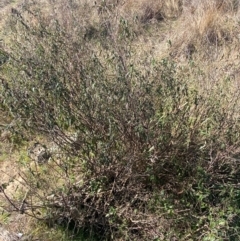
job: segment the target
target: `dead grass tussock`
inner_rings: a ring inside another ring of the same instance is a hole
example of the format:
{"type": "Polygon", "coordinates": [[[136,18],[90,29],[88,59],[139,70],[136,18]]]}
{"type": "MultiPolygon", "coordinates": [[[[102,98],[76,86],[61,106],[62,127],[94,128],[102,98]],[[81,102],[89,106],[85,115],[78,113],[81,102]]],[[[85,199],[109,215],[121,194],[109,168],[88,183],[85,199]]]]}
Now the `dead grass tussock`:
{"type": "Polygon", "coordinates": [[[211,2],[202,2],[201,4],[197,5],[194,11],[191,5],[190,5],[185,9],[181,19],[179,19],[178,26],[176,30],[177,35],[171,37],[175,40],[173,40],[173,51],[176,55],[181,54],[185,54],[185,57],[190,57],[195,52],[204,53],[209,52],[209,46],[219,47],[230,43],[235,37],[234,30],[236,26],[232,19],[233,17],[227,12],[223,12],[221,8],[217,8],[215,3],[211,2]]]}
{"type": "Polygon", "coordinates": [[[122,12],[125,12],[125,16],[135,16],[139,17],[139,18],[142,23],[146,23],[154,19],[158,21],[162,21],[162,20],[170,18],[176,18],[181,14],[182,6],[182,1],[180,0],[166,0],[168,1],[158,0],[156,1],[152,0],[148,1],[144,0],[132,1],[134,0],[129,0],[125,2],[125,3],[122,7],[122,12]]]}
{"type": "Polygon", "coordinates": [[[166,41],[169,39],[171,43],[167,51],[180,65],[184,66],[188,65],[188,61],[192,61],[195,67],[192,69],[188,69],[187,74],[194,79],[198,79],[200,89],[210,88],[222,78],[229,78],[233,83],[231,87],[237,91],[238,82],[239,81],[237,67],[239,64],[239,56],[238,54],[240,47],[238,21],[239,15],[236,3],[232,1],[222,1],[221,6],[218,1],[203,1],[200,3],[196,1],[191,1],[193,2],[184,5],[182,15],[173,27],[173,31],[166,36],[166,41]],[[202,72],[200,75],[196,70],[196,65],[202,72]]]}

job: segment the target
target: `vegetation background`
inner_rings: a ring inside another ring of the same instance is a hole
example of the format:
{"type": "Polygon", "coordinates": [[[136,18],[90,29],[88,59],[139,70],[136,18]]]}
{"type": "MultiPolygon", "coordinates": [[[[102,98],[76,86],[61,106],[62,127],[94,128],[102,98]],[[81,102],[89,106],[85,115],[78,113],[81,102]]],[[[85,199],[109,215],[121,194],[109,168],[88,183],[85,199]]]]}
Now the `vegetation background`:
{"type": "Polygon", "coordinates": [[[2,175],[1,182],[1,224],[13,233],[21,233],[28,240],[199,240],[209,241],[220,240],[240,240],[240,197],[239,182],[240,176],[239,107],[239,77],[240,17],[239,0],[190,1],[185,0],[131,1],[104,0],[98,1],[56,0],[26,0],[14,2],[8,1],[2,2],[0,42],[0,122],[1,132],[0,155],[2,175]],[[47,154],[42,155],[48,161],[33,160],[28,154],[36,145],[42,145],[47,154]]]}

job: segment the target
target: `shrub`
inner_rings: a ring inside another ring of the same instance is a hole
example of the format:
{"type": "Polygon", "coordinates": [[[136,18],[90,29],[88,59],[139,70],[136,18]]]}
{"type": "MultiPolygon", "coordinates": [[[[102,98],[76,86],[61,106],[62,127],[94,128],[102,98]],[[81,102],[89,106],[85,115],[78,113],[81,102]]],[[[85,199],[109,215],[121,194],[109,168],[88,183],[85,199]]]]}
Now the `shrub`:
{"type": "MultiPolygon", "coordinates": [[[[235,114],[237,102],[231,103],[225,91],[218,95],[205,93],[197,88],[193,80],[182,78],[181,70],[173,60],[166,58],[159,62],[154,60],[142,60],[141,64],[132,62],[131,42],[134,35],[129,36],[131,29],[121,17],[119,21],[119,30],[116,38],[111,38],[112,25],[107,26],[108,31],[102,31],[102,24],[96,23],[92,28],[97,40],[86,36],[85,30],[78,26],[73,33],[73,26],[61,24],[57,17],[48,18],[32,13],[31,6],[26,5],[19,14],[13,13],[10,23],[13,39],[7,52],[8,59],[2,68],[2,87],[3,105],[20,121],[19,125],[28,133],[36,135],[43,134],[52,139],[59,147],[63,154],[59,157],[52,155],[52,161],[43,166],[32,166],[26,157],[21,161],[25,167],[24,178],[25,184],[29,191],[23,211],[51,225],[64,225],[77,231],[81,230],[96,234],[103,239],[146,240],[168,237],[173,230],[183,241],[191,237],[197,240],[218,240],[235,235],[238,226],[234,220],[238,211],[238,191],[234,184],[238,178],[239,168],[230,157],[232,150],[239,144],[237,131],[240,126],[235,114]]],[[[69,20],[76,20],[69,9],[69,20]]],[[[215,91],[218,93],[223,86],[217,86],[215,91]]],[[[228,82],[224,81],[226,88],[230,88],[228,82]]]]}

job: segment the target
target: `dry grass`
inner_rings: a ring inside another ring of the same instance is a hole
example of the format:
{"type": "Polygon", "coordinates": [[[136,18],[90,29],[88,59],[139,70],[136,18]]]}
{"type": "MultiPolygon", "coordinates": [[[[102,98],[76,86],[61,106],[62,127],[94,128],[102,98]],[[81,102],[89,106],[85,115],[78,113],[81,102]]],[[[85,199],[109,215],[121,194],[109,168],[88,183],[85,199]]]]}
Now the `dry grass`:
{"type": "Polygon", "coordinates": [[[4,0],[0,2],[0,41],[2,37],[3,37],[1,32],[1,28],[4,26],[6,18],[9,16],[10,12],[12,7],[17,6],[18,2],[19,1],[4,0]]]}
{"type": "MultiPolygon", "coordinates": [[[[224,12],[222,8],[217,8],[216,3],[207,1],[208,2],[202,2],[193,10],[191,5],[185,8],[184,13],[179,20],[176,32],[178,35],[177,37],[173,36],[174,42],[173,42],[180,53],[184,50],[187,55],[191,55],[194,51],[193,47],[195,47],[200,56],[203,52],[206,56],[206,53],[211,46],[215,51],[210,54],[215,54],[218,49],[233,42],[236,36],[236,22],[233,21],[237,16],[235,12],[229,10],[224,12]]],[[[206,57],[211,58],[211,55],[206,57]]]]}
{"type": "Polygon", "coordinates": [[[138,17],[141,23],[146,23],[150,21],[156,20],[157,21],[162,21],[165,19],[175,19],[179,16],[180,16],[182,9],[182,5],[180,0],[170,0],[164,1],[160,0],[156,1],[150,0],[152,1],[141,0],[135,1],[131,0],[127,0],[120,8],[120,9],[123,13],[125,18],[126,17],[138,17]]]}
{"type": "MultiPolygon", "coordinates": [[[[228,74],[237,79],[236,68],[239,62],[238,58],[239,46],[239,34],[238,21],[239,17],[238,2],[229,0],[217,1],[156,1],[133,1],[129,0],[122,3],[116,3],[116,1],[106,1],[105,5],[105,9],[109,10],[109,16],[115,16],[112,20],[115,29],[118,29],[118,19],[122,17],[127,19],[132,32],[136,35],[134,42],[136,55],[132,57],[139,61],[144,59],[153,57],[160,60],[164,57],[171,56],[181,64],[185,64],[191,59],[202,69],[209,69],[207,74],[212,76],[216,74],[215,80],[224,73],[228,74]],[[229,58],[232,65],[229,69],[229,58]],[[215,72],[216,68],[221,72],[215,72]],[[115,6],[115,8],[110,8],[110,6],[115,6]],[[208,73],[212,71],[215,73],[208,73]]],[[[101,20],[95,11],[93,18],[89,19],[92,25],[95,21],[99,22],[101,20]]]]}

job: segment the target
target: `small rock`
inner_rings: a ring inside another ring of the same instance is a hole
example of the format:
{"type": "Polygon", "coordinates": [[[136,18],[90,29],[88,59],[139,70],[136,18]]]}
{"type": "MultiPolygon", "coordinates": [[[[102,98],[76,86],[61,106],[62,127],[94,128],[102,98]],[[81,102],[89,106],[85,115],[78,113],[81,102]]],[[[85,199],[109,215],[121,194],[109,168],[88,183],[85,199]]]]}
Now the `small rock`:
{"type": "Polygon", "coordinates": [[[23,233],[18,233],[16,234],[19,239],[23,237],[23,233]]]}
{"type": "Polygon", "coordinates": [[[47,162],[51,156],[46,147],[47,146],[45,146],[38,142],[35,142],[28,150],[28,156],[37,163],[39,164],[43,164],[47,162]]]}

